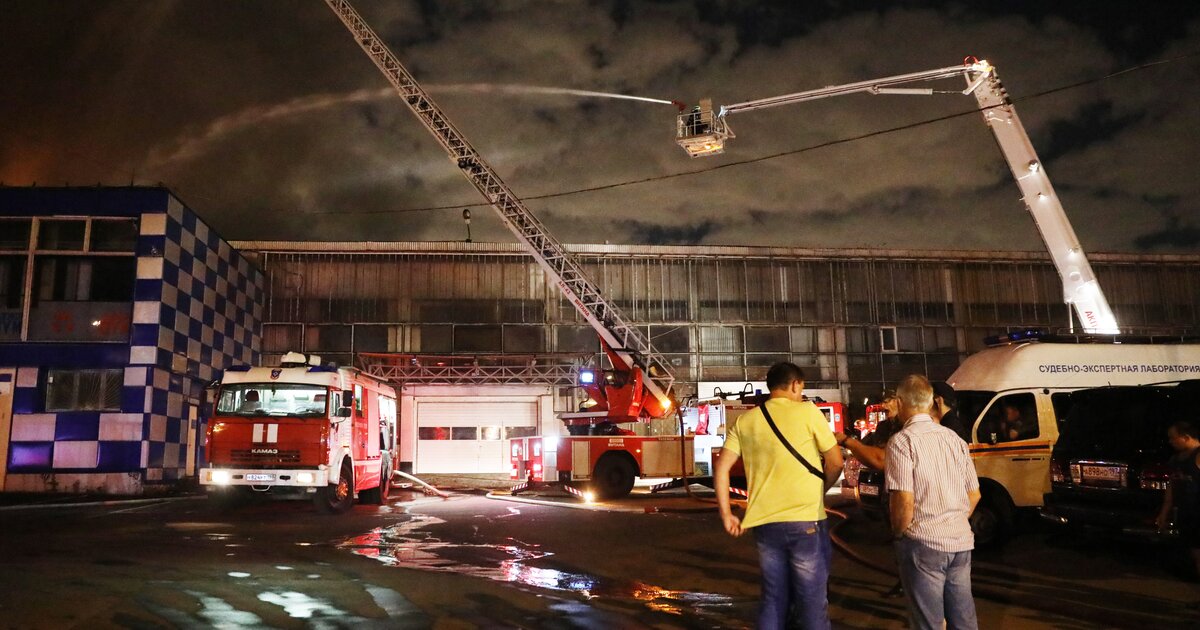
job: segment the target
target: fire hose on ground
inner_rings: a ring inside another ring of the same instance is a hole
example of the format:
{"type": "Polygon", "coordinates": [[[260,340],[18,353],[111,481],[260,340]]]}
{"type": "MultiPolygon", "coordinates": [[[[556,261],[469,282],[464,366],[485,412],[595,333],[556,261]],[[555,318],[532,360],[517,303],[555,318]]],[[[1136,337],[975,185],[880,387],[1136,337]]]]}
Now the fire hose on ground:
{"type": "Polygon", "coordinates": [[[410,480],[422,486],[443,499],[449,499],[450,495],[446,494],[430,484],[410,474],[397,470],[393,470],[393,476],[397,475],[410,480]]]}

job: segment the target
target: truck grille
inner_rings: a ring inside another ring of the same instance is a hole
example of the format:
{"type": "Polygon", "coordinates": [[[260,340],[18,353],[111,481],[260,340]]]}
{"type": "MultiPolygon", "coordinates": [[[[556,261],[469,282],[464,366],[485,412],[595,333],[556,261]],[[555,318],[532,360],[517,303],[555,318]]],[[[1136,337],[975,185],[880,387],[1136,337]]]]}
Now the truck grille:
{"type": "Polygon", "coordinates": [[[275,464],[294,464],[300,462],[301,455],[299,450],[279,450],[273,453],[268,452],[264,453],[252,451],[256,449],[235,449],[231,451],[232,463],[275,464]]]}

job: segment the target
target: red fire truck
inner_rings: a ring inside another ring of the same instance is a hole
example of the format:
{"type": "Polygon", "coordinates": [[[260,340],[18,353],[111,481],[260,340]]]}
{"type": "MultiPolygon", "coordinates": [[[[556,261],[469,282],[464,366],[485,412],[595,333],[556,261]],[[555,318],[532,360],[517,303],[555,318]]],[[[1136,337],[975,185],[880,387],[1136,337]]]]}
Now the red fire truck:
{"type": "Polygon", "coordinates": [[[691,473],[691,440],[678,437],[637,437],[624,434],[616,425],[670,417],[675,411],[670,361],[653,347],[646,327],[629,321],[615,302],[606,299],[581,262],[554,237],[451,122],[390,49],[347,0],[325,1],[416,117],[436,139],[456,167],[488,201],[501,220],[539,264],[551,282],[597,333],[613,368],[593,384],[592,407],[560,415],[570,435],[540,438],[527,452],[539,454],[528,461],[529,481],[571,482],[588,481],[597,495],[613,497],[629,492],[635,476],[678,476],[691,473]],[[553,444],[554,460],[545,457],[553,444]],[[674,470],[664,469],[674,461],[674,470]]]}
{"type": "Polygon", "coordinates": [[[355,369],[321,364],[319,357],[288,352],[278,367],[233,367],[224,371],[206,432],[207,467],[201,469],[199,477],[212,499],[229,501],[256,492],[287,498],[311,498],[322,513],[343,513],[351,508],[356,494],[363,503],[383,504],[390,490],[393,462],[397,456],[395,390],[384,382],[355,369]]]}
{"type": "MultiPolygon", "coordinates": [[[[720,455],[727,431],[731,429],[741,415],[757,407],[764,398],[751,396],[743,400],[728,401],[714,400],[703,401],[685,410],[684,422],[689,434],[694,434],[696,478],[692,481],[711,486],[714,467],[720,455]]],[[[811,400],[826,418],[832,432],[843,432],[844,406],[841,402],[828,402],[818,399],[811,400]]],[[[731,488],[745,490],[746,484],[743,462],[738,461],[731,471],[731,488]]]]}

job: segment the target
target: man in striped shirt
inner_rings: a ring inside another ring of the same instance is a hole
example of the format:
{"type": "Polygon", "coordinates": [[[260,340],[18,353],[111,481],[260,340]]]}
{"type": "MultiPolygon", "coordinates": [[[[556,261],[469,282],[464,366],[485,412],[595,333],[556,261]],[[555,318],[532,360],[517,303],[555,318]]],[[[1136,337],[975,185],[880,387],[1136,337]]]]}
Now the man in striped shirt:
{"type": "Polygon", "coordinates": [[[901,579],[908,596],[912,628],[941,629],[944,623],[951,629],[978,627],[970,580],[971,558],[974,541],[968,518],[980,498],[978,479],[966,445],[953,430],[939,425],[930,416],[933,400],[933,391],[928,379],[919,375],[909,375],[897,388],[904,428],[888,442],[886,457],[886,483],[890,493],[890,520],[896,536],[896,549],[901,579]]]}

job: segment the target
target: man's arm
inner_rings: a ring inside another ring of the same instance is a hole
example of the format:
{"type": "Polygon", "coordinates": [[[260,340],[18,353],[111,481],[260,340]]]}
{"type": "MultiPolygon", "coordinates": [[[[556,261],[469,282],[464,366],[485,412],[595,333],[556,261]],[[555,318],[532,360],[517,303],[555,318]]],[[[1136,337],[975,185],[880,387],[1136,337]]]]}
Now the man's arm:
{"type": "Polygon", "coordinates": [[[892,490],[889,499],[890,522],[893,533],[897,536],[902,535],[912,523],[914,514],[914,494],[906,491],[892,490]]]}
{"type": "Polygon", "coordinates": [[[981,493],[979,489],[969,490],[968,493],[969,504],[968,515],[973,513],[975,509],[981,498],[981,493]]]}
{"type": "Polygon", "coordinates": [[[866,445],[856,438],[839,433],[838,432],[835,436],[839,444],[847,449],[866,466],[882,471],[885,467],[885,450],[882,448],[866,445]]]}
{"type": "Polygon", "coordinates": [[[840,475],[843,468],[843,459],[840,448],[836,444],[822,453],[824,477],[825,482],[824,487],[826,492],[835,485],[840,475]]]}
{"type": "Polygon", "coordinates": [[[725,529],[731,536],[738,537],[744,532],[739,518],[732,514],[729,495],[730,485],[730,471],[739,458],[739,454],[728,449],[722,449],[714,471],[714,486],[720,515],[725,529]]]}

